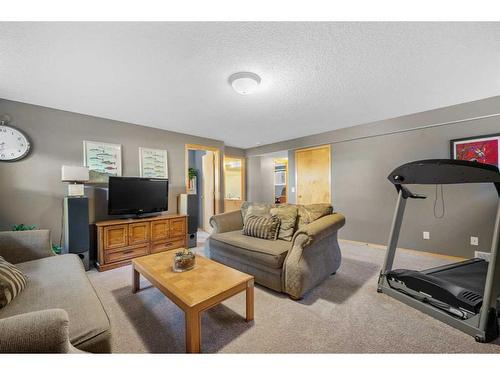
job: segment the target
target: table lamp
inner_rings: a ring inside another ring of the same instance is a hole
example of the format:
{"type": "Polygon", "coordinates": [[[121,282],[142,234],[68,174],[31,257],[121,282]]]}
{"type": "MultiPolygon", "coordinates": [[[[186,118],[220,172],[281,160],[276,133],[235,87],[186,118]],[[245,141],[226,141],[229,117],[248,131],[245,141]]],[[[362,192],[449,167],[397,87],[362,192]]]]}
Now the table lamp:
{"type": "Polygon", "coordinates": [[[71,166],[63,165],[61,172],[61,180],[64,182],[69,182],[68,187],[68,196],[84,196],[84,186],[83,182],[89,181],[89,168],[81,166],[71,166]]]}

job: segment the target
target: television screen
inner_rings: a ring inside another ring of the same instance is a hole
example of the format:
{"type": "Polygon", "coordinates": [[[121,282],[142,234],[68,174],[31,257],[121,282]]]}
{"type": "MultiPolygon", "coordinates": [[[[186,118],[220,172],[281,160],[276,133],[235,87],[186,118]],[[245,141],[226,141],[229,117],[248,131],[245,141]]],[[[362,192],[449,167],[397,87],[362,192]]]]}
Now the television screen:
{"type": "Polygon", "coordinates": [[[145,213],[159,212],[168,210],[168,179],[128,177],[109,177],[108,208],[109,215],[132,214],[138,215],[145,213]]]}

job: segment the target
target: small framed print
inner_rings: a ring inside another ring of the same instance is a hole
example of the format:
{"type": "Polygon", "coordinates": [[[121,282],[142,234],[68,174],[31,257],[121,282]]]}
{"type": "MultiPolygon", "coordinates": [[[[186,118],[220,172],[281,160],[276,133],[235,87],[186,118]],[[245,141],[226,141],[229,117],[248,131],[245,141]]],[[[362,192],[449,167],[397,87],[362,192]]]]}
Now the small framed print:
{"type": "Polygon", "coordinates": [[[83,141],[84,161],[84,165],[89,168],[90,183],[107,183],[110,176],[122,176],[121,144],[113,144],[91,141],[83,141]]]}
{"type": "Polygon", "coordinates": [[[140,172],[140,177],[161,178],[168,179],[168,161],[167,150],[155,149],[140,147],[139,150],[140,172]]]}
{"type": "Polygon", "coordinates": [[[450,140],[450,148],[451,158],[454,159],[472,161],[499,166],[500,134],[489,134],[491,135],[486,135],[450,140]]]}

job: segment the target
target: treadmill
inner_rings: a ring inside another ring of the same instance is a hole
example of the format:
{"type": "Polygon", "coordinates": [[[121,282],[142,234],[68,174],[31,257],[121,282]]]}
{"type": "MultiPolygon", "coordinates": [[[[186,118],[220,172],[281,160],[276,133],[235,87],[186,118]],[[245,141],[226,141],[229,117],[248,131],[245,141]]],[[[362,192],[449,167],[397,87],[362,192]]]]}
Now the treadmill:
{"type": "Polygon", "coordinates": [[[500,261],[497,257],[500,243],[500,173],[496,166],[469,161],[442,159],[432,159],[412,162],[399,166],[388,177],[389,181],[394,184],[398,194],[397,202],[390,233],[386,256],[379,278],[377,291],[386,294],[454,327],[472,336],[479,342],[490,342],[499,336],[498,312],[500,307],[500,261]],[[495,186],[499,199],[495,221],[489,262],[483,259],[477,258],[420,271],[405,269],[392,269],[406,203],[408,199],[425,199],[425,196],[412,193],[405,185],[418,184],[462,184],[465,183],[490,183],[495,186]]]}

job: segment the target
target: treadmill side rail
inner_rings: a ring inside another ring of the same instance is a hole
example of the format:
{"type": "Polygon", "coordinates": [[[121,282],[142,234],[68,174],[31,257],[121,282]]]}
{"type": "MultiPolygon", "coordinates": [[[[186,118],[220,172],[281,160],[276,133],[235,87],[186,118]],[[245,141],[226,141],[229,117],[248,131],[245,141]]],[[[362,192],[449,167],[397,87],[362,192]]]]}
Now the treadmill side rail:
{"type": "Polygon", "coordinates": [[[402,223],[407,200],[403,194],[403,190],[399,190],[398,194],[398,198],[394,215],[392,223],[388,243],[389,243],[381,272],[381,275],[385,274],[391,270],[392,270],[395,254],[397,249],[397,245],[400,231],[402,223]]]}
{"type": "MultiPolygon", "coordinates": [[[[497,287],[500,275],[500,263],[498,260],[498,254],[500,243],[500,199],[499,201],[496,216],[493,236],[491,248],[490,259],[485,285],[483,300],[483,307],[480,316],[479,328],[484,331],[491,329],[493,323],[491,322],[492,316],[491,308],[493,309],[496,320],[497,292],[497,287]]],[[[496,333],[498,336],[498,322],[495,321],[496,333]]]]}

